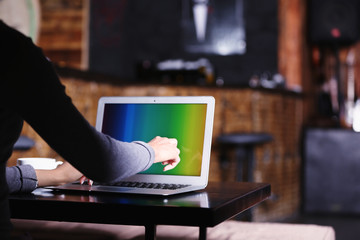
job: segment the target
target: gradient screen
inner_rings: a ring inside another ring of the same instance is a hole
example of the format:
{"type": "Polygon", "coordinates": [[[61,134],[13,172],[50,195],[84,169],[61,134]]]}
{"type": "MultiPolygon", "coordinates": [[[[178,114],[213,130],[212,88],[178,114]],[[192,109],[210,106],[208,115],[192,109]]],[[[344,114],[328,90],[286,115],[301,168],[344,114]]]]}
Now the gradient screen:
{"type": "Polygon", "coordinates": [[[160,163],[153,164],[150,168],[142,173],[153,174],[200,176],[201,169],[205,129],[206,111],[207,104],[122,104],[117,103],[113,104],[105,104],[103,121],[102,132],[118,140],[128,142],[140,140],[141,141],[147,142],[157,136],[175,138],[178,140],[178,146],[180,150],[180,155],[181,161],[174,169],[164,172],[163,167],[160,163]]]}

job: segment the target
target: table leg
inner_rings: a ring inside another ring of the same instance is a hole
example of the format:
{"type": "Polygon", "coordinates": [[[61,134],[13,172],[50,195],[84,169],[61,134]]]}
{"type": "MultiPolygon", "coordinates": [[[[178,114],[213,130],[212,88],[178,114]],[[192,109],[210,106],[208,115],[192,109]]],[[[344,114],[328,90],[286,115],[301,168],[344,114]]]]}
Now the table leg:
{"type": "Polygon", "coordinates": [[[199,229],[199,240],[206,240],[207,238],[207,227],[204,227],[200,226],[199,229]]]}
{"type": "Polygon", "coordinates": [[[154,224],[147,224],[149,225],[145,225],[145,240],[156,240],[156,225],[154,224]]]}

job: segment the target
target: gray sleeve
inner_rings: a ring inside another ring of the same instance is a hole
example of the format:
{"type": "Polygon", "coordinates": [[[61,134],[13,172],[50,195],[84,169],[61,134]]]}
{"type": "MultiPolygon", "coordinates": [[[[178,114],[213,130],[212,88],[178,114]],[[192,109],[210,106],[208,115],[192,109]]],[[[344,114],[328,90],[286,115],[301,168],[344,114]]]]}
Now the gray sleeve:
{"type": "Polygon", "coordinates": [[[137,173],[143,171],[147,170],[154,162],[155,154],[153,148],[146,143],[141,141],[127,142],[118,141],[114,139],[110,138],[112,143],[117,146],[110,148],[112,152],[110,155],[116,157],[115,161],[111,161],[111,167],[116,171],[107,171],[105,182],[116,182],[124,178],[128,177],[137,173]],[[112,176],[110,175],[115,174],[112,176]]]}
{"type": "Polygon", "coordinates": [[[147,143],[140,141],[134,141],[133,143],[137,144],[141,146],[146,149],[146,150],[148,154],[145,155],[145,158],[148,159],[147,164],[144,168],[143,171],[144,171],[151,167],[155,159],[155,153],[152,147],[150,147],[147,143]]]}
{"type": "Polygon", "coordinates": [[[15,193],[20,192],[24,193],[31,192],[37,187],[37,180],[36,173],[33,167],[29,165],[24,165],[20,166],[8,167],[6,169],[6,179],[10,193],[15,193]]]}

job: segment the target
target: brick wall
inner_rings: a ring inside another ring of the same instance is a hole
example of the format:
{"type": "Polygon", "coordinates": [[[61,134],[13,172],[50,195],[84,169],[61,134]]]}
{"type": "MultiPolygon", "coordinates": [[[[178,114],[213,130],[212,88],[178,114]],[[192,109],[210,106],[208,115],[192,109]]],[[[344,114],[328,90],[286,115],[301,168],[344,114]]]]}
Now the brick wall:
{"type": "Polygon", "coordinates": [[[37,43],[43,50],[46,55],[54,62],[60,65],[77,68],[81,68],[82,57],[83,51],[84,35],[83,31],[85,22],[85,18],[84,7],[85,1],[81,0],[40,0],[41,12],[41,22],[39,38],[37,43]]]}

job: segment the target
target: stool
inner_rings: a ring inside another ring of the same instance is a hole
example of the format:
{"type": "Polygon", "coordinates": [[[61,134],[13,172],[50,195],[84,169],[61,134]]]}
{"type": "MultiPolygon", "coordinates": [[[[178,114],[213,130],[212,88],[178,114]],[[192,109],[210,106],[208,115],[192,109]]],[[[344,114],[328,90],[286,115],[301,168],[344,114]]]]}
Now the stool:
{"type": "MultiPolygon", "coordinates": [[[[217,137],[217,141],[220,145],[220,166],[224,167],[224,166],[228,164],[229,159],[227,155],[227,151],[229,147],[235,148],[236,152],[237,169],[236,170],[236,180],[239,181],[253,182],[254,158],[254,147],[261,144],[266,143],[273,140],[272,136],[266,133],[233,133],[231,134],[222,134],[217,137]],[[245,168],[248,171],[244,171],[245,168]],[[246,167],[243,166],[246,165],[246,167]]],[[[249,209],[242,214],[235,218],[238,220],[252,221],[252,209],[249,209]]]]}
{"type": "Polygon", "coordinates": [[[230,147],[234,147],[236,151],[237,168],[236,175],[236,181],[245,181],[249,182],[253,181],[254,155],[254,147],[261,144],[266,143],[273,140],[273,138],[270,134],[264,133],[233,133],[229,134],[222,134],[217,137],[217,141],[220,145],[220,159],[221,167],[228,163],[227,150],[230,147]],[[247,167],[247,171],[244,172],[245,166],[244,168],[245,163],[247,167]]]}
{"type": "Polygon", "coordinates": [[[34,140],[26,136],[20,136],[16,143],[14,145],[13,150],[28,150],[32,148],[35,144],[34,140]]]}

